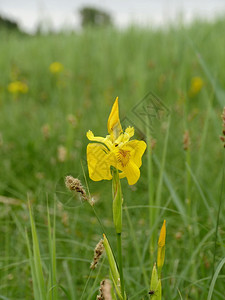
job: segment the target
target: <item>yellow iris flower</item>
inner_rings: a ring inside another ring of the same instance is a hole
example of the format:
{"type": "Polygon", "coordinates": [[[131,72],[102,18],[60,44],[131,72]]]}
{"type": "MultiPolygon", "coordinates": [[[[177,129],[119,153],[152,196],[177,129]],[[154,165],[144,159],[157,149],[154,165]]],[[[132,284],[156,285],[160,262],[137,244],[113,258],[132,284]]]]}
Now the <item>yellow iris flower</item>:
{"type": "Polygon", "coordinates": [[[143,141],[134,140],[130,141],[130,139],[134,134],[134,127],[129,127],[123,132],[120,122],[119,116],[118,97],[117,97],[112,108],[108,121],[108,133],[110,134],[105,137],[95,137],[90,129],[87,133],[87,138],[94,143],[88,143],[87,150],[87,158],[89,174],[90,178],[94,181],[99,181],[104,179],[108,180],[112,180],[111,165],[119,171],[119,177],[122,178],[126,177],[130,186],[131,185],[135,184],[138,180],[140,176],[140,168],[142,164],[141,158],[145,151],[146,147],[146,143],[143,141]]]}

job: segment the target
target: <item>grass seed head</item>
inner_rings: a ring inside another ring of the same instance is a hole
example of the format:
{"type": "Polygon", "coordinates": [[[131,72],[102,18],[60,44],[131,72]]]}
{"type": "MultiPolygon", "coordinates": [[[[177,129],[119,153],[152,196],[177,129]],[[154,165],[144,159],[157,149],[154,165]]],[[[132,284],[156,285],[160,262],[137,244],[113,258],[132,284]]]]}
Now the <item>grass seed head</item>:
{"type": "Polygon", "coordinates": [[[104,251],[103,239],[102,238],[96,246],[94,252],[94,257],[90,267],[91,269],[95,269],[104,251]]]}
{"type": "Polygon", "coordinates": [[[82,199],[85,201],[89,201],[89,199],[83,186],[82,185],[80,180],[71,176],[66,176],[65,180],[65,184],[66,186],[69,190],[74,191],[80,194],[82,199]]]}
{"type": "Polygon", "coordinates": [[[187,129],[184,133],[183,138],[183,148],[185,151],[189,149],[191,142],[190,141],[190,137],[189,132],[187,129]]]}
{"type": "Polygon", "coordinates": [[[112,285],[111,287],[111,282],[109,280],[105,279],[106,280],[102,280],[100,286],[100,295],[97,296],[97,300],[112,300],[111,291],[112,285]]]}
{"type": "Polygon", "coordinates": [[[220,140],[224,143],[224,149],[225,147],[225,106],[223,112],[221,116],[222,118],[222,123],[223,121],[222,126],[222,134],[224,135],[220,136],[220,140]]]}
{"type": "Polygon", "coordinates": [[[67,157],[67,148],[62,145],[59,145],[58,148],[58,160],[61,162],[65,162],[65,161],[67,157]]]}

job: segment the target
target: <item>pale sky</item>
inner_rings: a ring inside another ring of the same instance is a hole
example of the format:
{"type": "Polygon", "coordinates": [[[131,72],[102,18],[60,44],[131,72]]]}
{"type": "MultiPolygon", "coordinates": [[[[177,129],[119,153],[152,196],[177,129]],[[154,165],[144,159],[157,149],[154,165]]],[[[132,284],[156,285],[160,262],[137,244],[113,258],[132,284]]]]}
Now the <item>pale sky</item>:
{"type": "Polygon", "coordinates": [[[141,25],[163,25],[168,22],[175,22],[180,14],[186,23],[197,17],[211,19],[218,15],[225,16],[225,0],[87,0],[65,0],[61,1],[55,0],[0,0],[0,14],[11,17],[18,21],[21,28],[29,32],[31,32],[35,30],[37,24],[41,21],[53,29],[57,30],[63,27],[76,28],[80,24],[78,9],[86,5],[89,5],[101,8],[111,13],[112,16],[116,25],[123,27],[131,23],[137,23],[141,25]]]}

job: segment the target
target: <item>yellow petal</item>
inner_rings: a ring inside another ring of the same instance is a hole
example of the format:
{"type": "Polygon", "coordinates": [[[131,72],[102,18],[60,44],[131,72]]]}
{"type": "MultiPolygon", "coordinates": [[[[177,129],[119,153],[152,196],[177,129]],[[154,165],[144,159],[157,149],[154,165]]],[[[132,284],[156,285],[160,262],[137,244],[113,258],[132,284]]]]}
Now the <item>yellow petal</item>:
{"type": "Polygon", "coordinates": [[[142,157],[145,151],[147,146],[145,142],[143,141],[133,140],[126,143],[123,148],[130,149],[131,153],[131,158],[134,163],[139,167],[142,165],[142,157]]]}
{"type": "Polygon", "coordinates": [[[108,180],[112,179],[112,177],[110,169],[110,164],[111,166],[110,160],[111,154],[104,145],[96,143],[89,143],[87,147],[87,160],[88,164],[89,176],[93,181],[99,181],[104,179],[108,180]]]}
{"type": "Polygon", "coordinates": [[[130,185],[134,185],[138,180],[140,176],[140,171],[136,164],[132,161],[130,161],[126,167],[125,167],[123,171],[126,177],[127,177],[128,183],[130,185]]]}
{"type": "Polygon", "coordinates": [[[129,140],[134,134],[134,127],[129,127],[131,126],[127,127],[124,134],[124,138],[123,141],[124,143],[129,141],[129,140]]]}
{"type": "Polygon", "coordinates": [[[105,137],[107,138],[99,137],[94,136],[93,132],[90,129],[86,134],[87,138],[91,141],[93,141],[101,143],[106,145],[108,149],[111,149],[112,145],[112,141],[111,143],[109,136],[105,137]]]}
{"type": "Polygon", "coordinates": [[[114,103],[110,114],[108,120],[108,131],[111,136],[114,142],[117,139],[122,131],[122,129],[119,118],[119,112],[118,101],[118,97],[117,97],[114,103]]]}
{"type": "Polygon", "coordinates": [[[120,148],[119,146],[115,148],[114,153],[115,153],[114,157],[117,159],[113,160],[115,161],[111,160],[112,165],[116,168],[122,172],[119,174],[120,178],[127,177],[127,178],[129,185],[131,185],[135,184],[138,180],[140,176],[140,171],[139,169],[142,163],[141,159],[144,152],[146,148],[146,143],[143,141],[134,140],[128,142],[124,144],[120,148]]]}

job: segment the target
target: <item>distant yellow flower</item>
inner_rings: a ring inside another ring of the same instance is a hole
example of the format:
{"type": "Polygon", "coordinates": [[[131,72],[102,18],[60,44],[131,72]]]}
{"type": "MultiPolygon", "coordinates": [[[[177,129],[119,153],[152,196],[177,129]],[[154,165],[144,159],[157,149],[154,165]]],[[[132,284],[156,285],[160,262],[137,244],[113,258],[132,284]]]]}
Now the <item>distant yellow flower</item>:
{"type": "Polygon", "coordinates": [[[201,90],[204,84],[204,81],[199,77],[193,77],[191,81],[191,84],[189,92],[189,96],[192,97],[198,94],[201,90]]]}
{"type": "Polygon", "coordinates": [[[128,127],[123,133],[119,118],[118,97],[117,97],[112,108],[108,121],[108,133],[110,134],[105,137],[95,137],[90,129],[87,133],[87,138],[95,143],[89,143],[87,147],[87,158],[89,174],[90,178],[95,181],[99,181],[104,179],[108,180],[112,180],[111,166],[119,170],[119,174],[120,178],[127,178],[129,185],[135,184],[138,180],[140,176],[140,168],[142,164],[141,158],[145,151],[146,147],[146,142],[135,140],[129,141],[134,134],[134,127],[128,127]]]}
{"type": "Polygon", "coordinates": [[[11,82],[8,86],[8,91],[13,94],[20,94],[18,93],[26,94],[28,91],[28,87],[26,83],[19,81],[13,81],[15,82],[11,82]]]}
{"type": "Polygon", "coordinates": [[[50,64],[49,68],[50,72],[54,74],[61,73],[63,71],[64,67],[60,62],[54,62],[50,64]]]}

